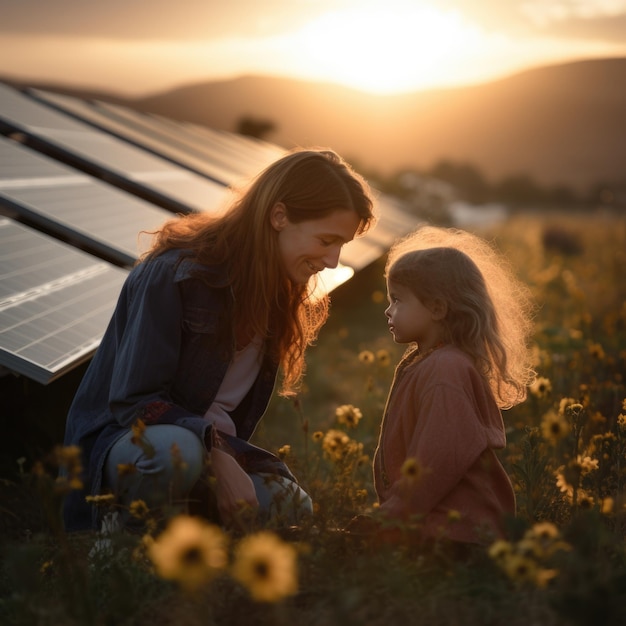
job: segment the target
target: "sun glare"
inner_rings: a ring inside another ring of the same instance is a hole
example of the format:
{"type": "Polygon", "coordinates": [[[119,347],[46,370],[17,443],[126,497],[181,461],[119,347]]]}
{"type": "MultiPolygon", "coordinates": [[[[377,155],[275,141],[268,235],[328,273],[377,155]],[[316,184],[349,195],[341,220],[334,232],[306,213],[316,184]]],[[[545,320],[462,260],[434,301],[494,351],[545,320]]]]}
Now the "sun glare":
{"type": "Polygon", "coordinates": [[[308,24],[297,35],[304,62],[309,63],[309,70],[331,78],[335,81],[371,92],[383,93],[417,89],[423,86],[451,83],[462,73],[465,54],[479,46],[480,32],[455,12],[440,10],[431,6],[404,2],[387,2],[379,5],[367,4],[359,8],[340,10],[327,13],[308,24]]]}

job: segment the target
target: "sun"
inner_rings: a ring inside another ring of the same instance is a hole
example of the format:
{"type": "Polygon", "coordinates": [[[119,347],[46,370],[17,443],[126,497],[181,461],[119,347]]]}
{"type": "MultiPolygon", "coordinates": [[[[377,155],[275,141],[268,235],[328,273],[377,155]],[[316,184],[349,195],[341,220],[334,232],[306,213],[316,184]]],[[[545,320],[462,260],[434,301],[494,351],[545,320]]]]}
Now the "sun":
{"type": "Polygon", "coordinates": [[[442,10],[430,5],[414,2],[388,0],[384,2],[365,2],[359,7],[328,12],[308,23],[297,35],[302,65],[308,66],[304,71],[370,92],[385,93],[412,90],[422,87],[454,83],[464,70],[466,56],[480,44],[481,32],[457,12],[442,10]]]}

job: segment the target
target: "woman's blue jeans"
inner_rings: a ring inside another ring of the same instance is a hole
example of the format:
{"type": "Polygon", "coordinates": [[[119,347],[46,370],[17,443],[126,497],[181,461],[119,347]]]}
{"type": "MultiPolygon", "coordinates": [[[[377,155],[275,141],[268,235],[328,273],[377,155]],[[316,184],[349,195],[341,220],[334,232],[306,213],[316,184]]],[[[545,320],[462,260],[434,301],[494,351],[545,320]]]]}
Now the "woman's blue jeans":
{"type": "MultiPolygon", "coordinates": [[[[134,524],[128,508],[133,501],[143,500],[150,510],[162,510],[168,506],[183,507],[191,492],[206,474],[207,453],[201,441],[193,432],[176,425],[163,424],[147,426],[143,434],[144,446],[132,442],[133,434],[130,430],[114,444],[107,456],[104,469],[104,487],[110,489],[116,494],[122,524],[131,528],[134,524]]],[[[266,474],[250,474],[259,503],[258,521],[267,524],[294,525],[313,512],[311,497],[296,483],[282,476],[266,474]]]]}

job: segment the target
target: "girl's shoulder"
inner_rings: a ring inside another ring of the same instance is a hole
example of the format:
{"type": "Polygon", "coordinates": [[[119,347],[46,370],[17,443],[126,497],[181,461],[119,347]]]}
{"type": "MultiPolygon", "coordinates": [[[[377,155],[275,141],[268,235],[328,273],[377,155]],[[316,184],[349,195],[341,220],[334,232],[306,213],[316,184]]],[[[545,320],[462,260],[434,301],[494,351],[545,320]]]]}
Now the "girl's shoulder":
{"type": "Polygon", "coordinates": [[[421,358],[415,351],[408,354],[405,369],[407,373],[412,372],[421,379],[436,381],[472,377],[477,371],[471,358],[463,351],[452,345],[447,344],[434,350],[427,355],[421,358]]]}

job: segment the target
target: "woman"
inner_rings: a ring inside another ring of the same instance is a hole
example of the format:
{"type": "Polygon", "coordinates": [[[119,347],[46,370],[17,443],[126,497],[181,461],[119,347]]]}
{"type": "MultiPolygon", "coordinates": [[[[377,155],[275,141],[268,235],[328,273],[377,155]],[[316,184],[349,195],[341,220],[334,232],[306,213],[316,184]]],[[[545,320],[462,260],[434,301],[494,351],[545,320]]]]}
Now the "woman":
{"type": "Polygon", "coordinates": [[[222,523],[235,523],[243,512],[252,510],[263,521],[281,512],[292,522],[311,505],[307,494],[300,489],[287,467],[270,454],[247,443],[269,402],[280,366],[282,370],[281,393],[286,396],[296,393],[304,371],[305,348],[314,340],[328,313],[328,297],[312,297],[315,274],[337,265],[342,245],[364,232],[373,224],[372,201],[367,184],[337,154],[328,150],[297,150],[276,161],[261,173],[221,217],[198,214],[171,220],[157,233],[152,247],[127,278],[108,328],[76,394],[68,415],[65,444],[82,447],[85,490],[68,496],[63,514],[68,531],[98,526],[100,515],[85,502],[85,494],[115,493],[124,525],[133,523],[127,509],[134,500],[143,500],[152,510],[187,499],[204,481],[208,461],[222,523]]]}

